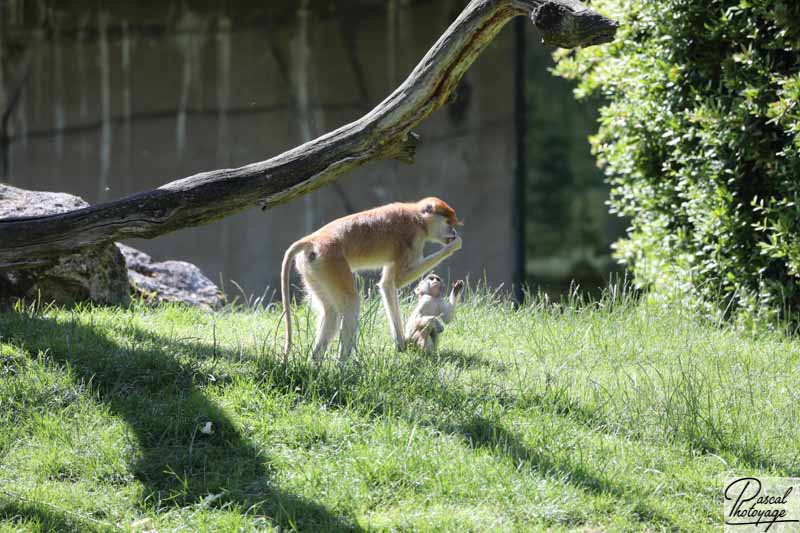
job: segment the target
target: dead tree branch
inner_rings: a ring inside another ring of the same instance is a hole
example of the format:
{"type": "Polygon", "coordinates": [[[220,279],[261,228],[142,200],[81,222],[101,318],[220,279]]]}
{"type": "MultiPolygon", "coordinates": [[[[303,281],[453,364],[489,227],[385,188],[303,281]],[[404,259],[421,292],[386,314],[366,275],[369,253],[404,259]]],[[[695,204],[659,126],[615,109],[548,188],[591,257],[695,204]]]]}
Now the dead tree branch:
{"type": "Polygon", "coordinates": [[[516,16],[528,16],[543,34],[545,43],[563,47],[587,46],[612,41],[617,24],[574,0],[473,0],[427,53],[408,77],[393,93],[360,119],[268,160],[236,168],[206,172],[168,183],[158,188],[71,212],[47,216],[0,220],[0,269],[40,265],[43,260],[107,242],[129,238],[151,238],[184,228],[204,224],[258,205],[266,209],[284,203],[329,183],[340,175],[373,160],[393,158],[412,163],[418,140],[411,130],[437,109],[447,103],[465,71],[505,25],[516,16]]]}

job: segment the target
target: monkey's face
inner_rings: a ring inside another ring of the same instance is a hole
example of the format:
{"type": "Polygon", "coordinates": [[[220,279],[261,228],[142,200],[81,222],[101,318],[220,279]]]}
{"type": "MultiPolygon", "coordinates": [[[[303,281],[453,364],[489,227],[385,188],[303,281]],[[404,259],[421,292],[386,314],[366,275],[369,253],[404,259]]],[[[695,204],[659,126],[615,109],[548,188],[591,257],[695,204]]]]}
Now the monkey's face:
{"type": "Polygon", "coordinates": [[[429,240],[445,245],[455,241],[458,235],[455,229],[456,225],[462,225],[453,209],[441,200],[432,197],[424,199],[419,202],[422,207],[421,213],[426,226],[429,240]]]}
{"type": "Polygon", "coordinates": [[[457,238],[457,232],[455,228],[445,217],[438,215],[433,215],[433,217],[429,224],[429,231],[430,239],[441,244],[447,245],[457,238]]]}
{"type": "Polygon", "coordinates": [[[434,273],[430,273],[422,279],[416,288],[415,293],[419,296],[428,295],[437,298],[441,297],[443,288],[443,283],[440,277],[434,273]]]}

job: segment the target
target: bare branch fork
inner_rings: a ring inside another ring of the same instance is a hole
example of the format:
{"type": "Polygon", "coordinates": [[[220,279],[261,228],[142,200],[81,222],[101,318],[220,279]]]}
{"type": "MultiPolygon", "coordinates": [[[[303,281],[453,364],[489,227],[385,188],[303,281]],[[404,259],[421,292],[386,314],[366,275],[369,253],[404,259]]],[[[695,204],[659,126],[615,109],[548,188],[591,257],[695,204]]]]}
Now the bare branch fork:
{"type": "Polygon", "coordinates": [[[427,53],[404,82],[382,102],[360,119],[268,160],[233,169],[225,169],[202,173],[117,200],[58,215],[0,220],[0,270],[38,266],[52,258],[87,247],[132,237],[151,238],[183,228],[204,224],[258,205],[267,209],[319,188],[345,172],[377,159],[395,159],[412,163],[419,138],[410,131],[434,111],[448,102],[466,70],[509,20],[517,16],[528,16],[542,33],[546,44],[568,48],[604,43],[613,40],[617,23],[587,8],[576,0],[473,0],[427,53]]]}

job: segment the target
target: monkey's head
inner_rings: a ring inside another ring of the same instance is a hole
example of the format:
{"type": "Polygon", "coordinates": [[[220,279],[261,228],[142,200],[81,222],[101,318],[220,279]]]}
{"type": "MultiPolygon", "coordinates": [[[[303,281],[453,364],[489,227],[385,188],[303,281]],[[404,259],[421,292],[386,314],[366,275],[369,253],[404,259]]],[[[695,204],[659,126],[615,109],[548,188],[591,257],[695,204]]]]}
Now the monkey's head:
{"type": "Polygon", "coordinates": [[[444,286],[440,277],[434,273],[430,273],[424,277],[423,277],[415,289],[415,294],[418,296],[428,295],[435,298],[438,298],[442,296],[444,286]]]}
{"type": "Polygon", "coordinates": [[[456,226],[464,225],[459,220],[454,210],[446,203],[440,199],[433,197],[421,199],[418,203],[423,219],[428,230],[428,236],[430,240],[443,244],[448,244],[457,238],[456,226]]]}

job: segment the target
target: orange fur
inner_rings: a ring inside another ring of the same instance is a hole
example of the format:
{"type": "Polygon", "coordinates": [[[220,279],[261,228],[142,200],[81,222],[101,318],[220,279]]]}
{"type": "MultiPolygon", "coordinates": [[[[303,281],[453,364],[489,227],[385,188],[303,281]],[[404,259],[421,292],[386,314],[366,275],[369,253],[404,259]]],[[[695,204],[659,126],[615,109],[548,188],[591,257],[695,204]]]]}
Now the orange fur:
{"type": "Polygon", "coordinates": [[[434,213],[444,216],[453,226],[459,226],[464,225],[459,220],[454,210],[445,202],[435,197],[430,197],[422,200],[421,202],[431,202],[434,206],[434,213]]]}
{"type": "Polygon", "coordinates": [[[287,323],[285,354],[289,351],[291,344],[291,321],[289,305],[288,276],[292,261],[296,264],[312,303],[319,315],[313,358],[319,361],[341,321],[340,358],[346,358],[355,343],[359,302],[353,275],[355,271],[383,268],[383,275],[378,285],[390,323],[392,335],[399,349],[403,349],[405,342],[396,291],[409,283],[459,249],[462,243],[453,226],[461,225],[454,210],[442,200],[431,197],[412,203],[393,203],[337,219],[296,242],[286,251],[282,267],[282,297],[287,323]],[[423,257],[423,249],[426,241],[435,241],[445,246],[429,257],[423,257]]]}

